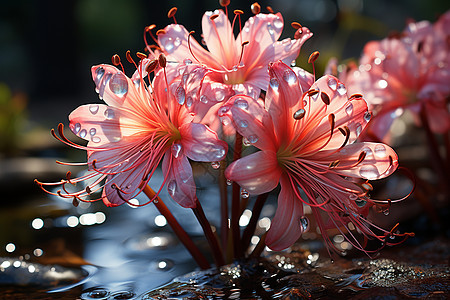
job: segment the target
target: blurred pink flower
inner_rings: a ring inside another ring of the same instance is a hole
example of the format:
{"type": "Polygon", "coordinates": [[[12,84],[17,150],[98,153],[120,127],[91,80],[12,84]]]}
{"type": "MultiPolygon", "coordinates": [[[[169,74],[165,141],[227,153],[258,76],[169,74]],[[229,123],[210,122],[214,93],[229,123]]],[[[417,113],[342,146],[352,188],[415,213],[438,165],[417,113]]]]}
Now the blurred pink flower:
{"type": "MultiPolygon", "coordinates": [[[[384,178],[394,172],[398,166],[397,155],[389,146],[379,143],[353,143],[366,125],[370,118],[366,103],[359,94],[348,98],[345,86],[336,78],[329,75],[318,79],[307,92],[303,92],[296,73],[290,68],[280,61],[269,66],[270,83],[264,104],[242,95],[233,96],[219,111],[220,119],[232,122],[238,132],[260,151],[244,157],[232,163],[226,170],[225,174],[228,179],[236,182],[251,194],[261,194],[271,191],[280,183],[281,189],[278,199],[278,207],[267,236],[266,243],[272,250],[282,250],[293,244],[307,228],[308,220],[304,217],[303,204],[311,206],[327,245],[334,246],[326,235],[327,228],[336,228],[342,232],[351,221],[365,236],[385,241],[389,232],[381,230],[383,234],[378,236],[366,219],[369,207],[381,201],[369,199],[367,194],[371,187],[367,180],[384,178]],[[321,218],[324,211],[329,219],[326,223],[321,218]]],[[[356,248],[363,249],[362,245],[350,234],[349,240],[356,248]]]]}
{"type": "Polygon", "coordinates": [[[116,68],[108,65],[100,65],[92,68],[92,76],[100,97],[106,104],[90,104],[80,106],[70,114],[70,129],[79,137],[89,141],[86,147],[75,144],[67,140],[62,134],[62,126],[60,126],[60,133],[64,141],[74,147],[87,150],[88,159],[87,164],[90,172],[86,175],[73,179],[68,175],[67,180],[51,185],[62,184],[62,190],[55,193],[63,197],[89,201],[91,194],[103,188],[101,198],[107,206],[116,206],[127,202],[141,192],[152,176],[161,162],[164,178],[169,193],[175,201],[184,207],[195,207],[195,199],[196,189],[191,167],[188,159],[205,162],[219,161],[226,156],[227,144],[219,140],[215,132],[204,125],[192,122],[193,116],[182,106],[177,103],[173,93],[167,93],[163,69],[154,77],[153,90],[147,88],[147,83],[142,80],[145,76],[140,65],[140,74],[135,73],[132,80],[116,68]],[[70,192],[68,186],[80,182],[86,182],[86,188],[75,192],[70,192]]]}
{"type": "Polygon", "coordinates": [[[390,37],[382,40],[369,42],[366,46],[358,68],[353,68],[340,77],[351,93],[363,93],[374,116],[373,120],[369,126],[369,134],[375,135],[379,139],[383,139],[387,134],[394,119],[401,115],[405,109],[411,110],[416,117],[417,123],[420,123],[419,115],[420,111],[424,110],[430,125],[431,130],[437,133],[444,133],[450,129],[450,116],[447,104],[450,93],[450,58],[448,54],[450,50],[450,46],[448,38],[450,34],[450,12],[447,12],[433,25],[426,21],[409,24],[404,32],[397,36],[390,37]]]}
{"type": "MultiPolygon", "coordinates": [[[[193,64],[208,71],[191,86],[195,90],[185,87],[187,98],[190,97],[187,104],[193,104],[191,110],[198,114],[198,119],[209,118],[216,115],[218,106],[214,107],[210,113],[210,109],[219,102],[225,101],[234,94],[243,94],[248,95],[255,99],[259,97],[261,89],[265,90],[268,86],[269,78],[267,71],[267,67],[270,62],[282,60],[290,64],[298,55],[302,44],[313,35],[308,28],[304,27],[297,30],[296,39],[292,40],[288,38],[278,41],[284,25],[282,14],[258,14],[250,18],[243,27],[236,39],[233,33],[233,28],[236,22],[240,24],[240,16],[236,15],[232,26],[227,15],[221,10],[209,11],[204,14],[202,21],[203,37],[207,50],[191,37],[188,32],[181,24],[170,24],[158,33],[158,42],[161,48],[167,56],[168,61],[177,62],[182,69],[179,74],[183,73],[186,65],[193,64]]],[[[180,76],[189,76],[186,73],[180,76]]]]}

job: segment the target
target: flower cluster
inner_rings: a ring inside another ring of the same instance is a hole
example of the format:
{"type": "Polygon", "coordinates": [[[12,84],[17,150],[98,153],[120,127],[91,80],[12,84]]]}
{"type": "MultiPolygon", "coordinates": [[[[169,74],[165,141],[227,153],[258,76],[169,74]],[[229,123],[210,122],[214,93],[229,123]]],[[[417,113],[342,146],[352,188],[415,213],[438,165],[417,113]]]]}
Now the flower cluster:
{"type": "MultiPolygon", "coordinates": [[[[106,103],[83,105],[69,115],[71,132],[88,142],[86,146],[76,144],[65,137],[62,124],[54,136],[70,146],[87,151],[87,174],[73,179],[69,171],[67,178],[57,183],[38,183],[50,193],[78,202],[102,200],[108,207],[127,203],[143,190],[150,198],[146,204],[157,199],[164,185],[173,199],[183,207],[192,208],[202,225],[215,253],[216,263],[221,264],[220,253],[197,198],[191,162],[212,162],[218,166],[224,166],[222,180],[233,181],[232,228],[240,211],[240,194],[233,191],[241,189],[251,195],[266,195],[280,185],[277,209],[269,230],[262,240],[273,250],[282,250],[292,245],[310,227],[303,211],[305,206],[310,207],[328,247],[334,247],[327,234],[330,229],[341,232],[355,248],[365,251],[364,243],[355,234],[356,230],[367,239],[377,239],[384,245],[395,244],[409,235],[383,229],[370,222],[367,217],[371,206],[386,207],[396,201],[371,199],[371,180],[386,178],[398,168],[398,156],[392,148],[382,143],[355,141],[372,118],[362,93],[348,93],[345,84],[330,74],[318,79],[301,68],[287,66],[298,56],[301,47],[312,35],[309,29],[294,21],[295,37],[279,40],[284,24],[281,13],[261,13],[257,2],[252,5],[253,16],[241,27],[241,10],[235,10],[231,23],[227,7],[229,1],[221,1],[225,9],[205,13],[202,20],[203,37],[207,50],[194,40],[193,34],[176,22],[152,34],[153,26],[146,27],[146,32],[152,36],[157,46],[147,45],[148,54],[138,53],[139,62],[135,63],[128,51],[127,60],[136,65],[136,71],[130,79],[117,66],[123,65],[118,55],[113,56],[113,65],[100,65],[92,68],[92,75],[99,97],[106,103]],[[164,183],[153,192],[149,192],[148,182],[160,165],[164,176],[164,183]],[[254,147],[254,153],[241,158],[242,138],[246,146],[254,147]],[[231,134],[236,137],[233,160],[227,153],[231,134]],[[73,188],[79,182],[87,182],[80,191],[73,188]],[[241,31],[236,38],[233,32],[236,25],[241,31]],[[55,193],[50,187],[61,186],[55,193]]],[[[427,25],[411,31],[407,36],[367,46],[364,66],[372,66],[367,75],[358,69],[348,75],[348,82],[353,84],[359,71],[359,78],[371,77],[365,84],[384,81],[389,88],[406,81],[402,76],[416,76],[385,62],[401,55],[406,60],[401,63],[410,66],[409,56],[432,57],[442,41],[430,40],[425,30],[433,30],[427,25]],[[415,53],[407,49],[406,45],[415,45],[415,53]],[[395,51],[395,55],[384,51],[395,51]],[[377,60],[382,53],[383,59],[377,60]]],[[[389,93],[390,100],[410,103],[411,91],[429,100],[426,105],[434,107],[434,95],[446,96],[438,60],[434,66],[429,63],[420,66],[429,68],[415,81],[421,81],[420,89],[415,87],[402,91],[404,98],[389,93]]],[[[227,184],[220,184],[225,200],[225,217],[227,213],[227,184]]],[[[225,236],[223,246],[227,244],[228,219],[219,234],[225,236]]],[[[379,114],[390,111],[397,103],[375,110],[379,114]]],[[[234,244],[240,243],[239,231],[233,231],[234,244]]],[[[438,26],[442,32],[446,28],[443,21],[438,26]]],[[[168,17],[173,17],[177,9],[171,9],[168,17]]],[[[312,63],[317,58],[318,53],[309,58],[312,63]]]]}

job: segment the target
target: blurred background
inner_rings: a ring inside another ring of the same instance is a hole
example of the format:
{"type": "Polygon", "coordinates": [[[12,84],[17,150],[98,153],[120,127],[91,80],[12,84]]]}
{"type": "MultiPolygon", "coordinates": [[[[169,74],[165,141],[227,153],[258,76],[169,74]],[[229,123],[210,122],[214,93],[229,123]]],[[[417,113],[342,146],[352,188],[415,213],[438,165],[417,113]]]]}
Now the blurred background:
{"type": "MultiPolygon", "coordinates": [[[[153,24],[159,29],[171,23],[167,16],[167,11],[174,6],[178,7],[177,22],[196,32],[194,36],[200,41],[201,17],[206,10],[213,10],[220,7],[216,0],[136,0],[132,1],[110,0],[68,0],[60,1],[2,0],[0,9],[0,256],[33,253],[38,242],[68,257],[67,250],[74,252],[74,261],[64,261],[66,265],[83,265],[86,258],[98,263],[97,256],[83,254],[90,249],[92,254],[96,252],[92,242],[88,248],[79,242],[87,237],[81,225],[93,225],[103,223],[105,214],[97,214],[95,221],[70,223],[67,218],[70,214],[80,217],[84,214],[82,210],[73,211],[70,203],[60,204],[53,202],[34,184],[33,179],[56,181],[65,176],[66,167],[55,164],[55,160],[61,158],[67,161],[85,161],[85,152],[70,149],[51,137],[50,130],[61,122],[68,126],[67,115],[79,105],[89,103],[100,103],[91,78],[90,69],[93,65],[111,62],[111,55],[118,53],[124,60],[127,49],[133,53],[144,50],[143,34],[145,26],[153,24]],[[34,230],[46,228],[52,232],[46,235],[36,235],[34,230]],[[57,219],[65,215],[63,229],[59,229],[57,219]]],[[[408,20],[429,20],[433,22],[450,8],[450,2],[443,0],[395,0],[274,0],[259,2],[264,13],[267,5],[282,13],[285,23],[285,28],[281,38],[293,37],[294,31],[289,24],[295,21],[309,28],[315,34],[303,47],[296,64],[310,71],[307,59],[311,52],[318,50],[321,54],[318,63],[318,75],[322,72],[329,58],[337,57],[341,63],[352,58],[358,58],[366,42],[386,37],[389,33],[403,30],[408,20]]],[[[245,12],[243,20],[251,16],[250,6],[254,1],[232,0],[229,10],[240,9],[245,12]]],[[[157,213],[141,211],[136,219],[145,221],[147,227],[155,227],[157,213]]],[[[102,203],[94,208],[81,208],[92,214],[105,212],[102,203]]],[[[132,208],[120,208],[111,213],[118,215],[126,209],[128,213],[132,208]]],[[[103,233],[90,238],[96,240],[114,233],[103,233]]],[[[131,75],[133,71],[129,64],[124,62],[127,74],[131,75]]],[[[176,271],[181,274],[192,269],[191,265],[176,271]]],[[[164,280],[168,280],[175,274],[169,274],[164,280]]]]}

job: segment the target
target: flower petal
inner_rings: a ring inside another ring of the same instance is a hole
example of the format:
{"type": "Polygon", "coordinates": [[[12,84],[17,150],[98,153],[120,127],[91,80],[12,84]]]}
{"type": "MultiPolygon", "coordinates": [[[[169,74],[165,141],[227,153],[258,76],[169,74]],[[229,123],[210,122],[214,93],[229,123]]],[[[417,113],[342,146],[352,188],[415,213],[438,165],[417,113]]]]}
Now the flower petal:
{"type": "Polygon", "coordinates": [[[303,228],[300,222],[301,218],[303,215],[303,204],[296,196],[292,186],[287,176],[282,176],[280,181],[281,189],[278,199],[278,204],[277,209],[269,230],[265,241],[267,246],[271,249],[276,251],[280,251],[287,248],[297,241],[303,232],[303,228]]]}
{"type": "Polygon", "coordinates": [[[274,189],[278,184],[282,172],[280,167],[279,167],[275,152],[269,151],[260,151],[244,157],[234,162],[228,166],[225,172],[226,178],[237,183],[251,194],[256,195],[268,192],[274,189]]]}
{"type": "Polygon", "coordinates": [[[186,123],[179,128],[182,139],[181,142],[183,148],[184,154],[194,161],[213,162],[223,160],[226,155],[228,146],[226,142],[219,140],[216,133],[203,124],[193,123],[186,123]]]}

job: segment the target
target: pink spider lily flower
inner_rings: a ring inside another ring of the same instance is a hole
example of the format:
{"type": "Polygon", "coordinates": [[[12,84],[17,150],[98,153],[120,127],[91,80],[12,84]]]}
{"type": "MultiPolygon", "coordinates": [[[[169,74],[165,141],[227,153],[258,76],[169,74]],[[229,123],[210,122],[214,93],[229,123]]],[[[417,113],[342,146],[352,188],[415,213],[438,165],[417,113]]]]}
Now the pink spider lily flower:
{"type": "MultiPolygon", "coordinates": [[[[158,44],[167,56],[169,61],[194,63],[206,66],[209,72],[205,75],[204,84],[229,85],[236,93],[248,95],[256,99],[260,96],[260,89],[266,90],[269,80],[267,69],[268,63],[279,60],[289,63],[297,57],[303,43],[313,35],[307,27],[297,29],[296,39],[292,40],[288,38],[278,41],[283,28],[283,19],[280,13],[274,14],[264,14],[260,13],[250,18],[244,26],[236,39],[233,33],[233,27],[238,18],[240,24],[240,13],[236,14],[231,25],[227,15],[221,9],[213,12],[209,11],[205,13],[202,20],[203,38],[208,50],[205,49],[191,37],[189,32],[181,25],[177,24],[167,25],[158,35],[158,44]]],[[[210,103],[224,101],[227,95],[221,92],[216,93],[215,88],[211,90],[206,89],[193,95],[194,102],[201,101],[210,103]]]]}
{"type": "Polygon", "coordinates": [[[238,132],[260,151],[244,157],[230,164],[225,173],[227,179],[237,182],[242,188],[254,195],[269,192],[280,184],[281,190],[278,199],[278,206],[266,238],[266,243],[272,250],[282,250],[292,245],[306,229],[307,221],[303,212],[303,205],[310,205],[325,239],[330,247],[335,247],[325,234],[328,229],[333,228],[341,232],[348,231],[348,239],[357,249],[364,249],[348,228],[349,221],[367,237],[378,239],[389,244],[387,237],[394,234],[374,226],[366,218],[369,207],[375,204],[382,205],[384,201],[370,199],[367,192],[372,188],[367,181],[386,177],[395,171],[398,165],[396,153],[388,146],[381,143],[353,143],[371,118],[366,104],[361,95],[352,95],[349,99],[344,85],[336,78],[330,75],[318,79],[309,90],[303,93],[297,76],[291,68],[280,61],[269,66],[270,82],[264,105],[261,101],[253,101],[250,97],[243,95],[233,96],[219,111],[220,118],[232,122],[238,132]],[[322,212],[329,216],[328,222],[323,221],[322,212]]]}
{"type": "MultiPolygon", "coordinates": [[[[161,163],[165,183],[172,198],[182,206],[191,208],[195,207],[196,188],[189,159],[202,162],[219,161],[225,157],[228,144],[219,140],[216,134],[205,125],[192,122],[193,116],[182,106],[177,103],[173,94],[166,90],[164,70],[160,70],[155,76],[153,87],[144,81],[143,64],[141,60],[138,74],[133,75],[133,81],[115,67],[107,65],[93,66],[92,76],[100,97],[107,104],[91,104],[80,106],[69,115],[70,129],[79,137],[88,141],[87,146],[78,145],[65,138],[60,127],[61,140],[76,148],[87,150],[89,174],[76,178],[70,178],[69,172],[66,180],[54,184],[38,183],[42,186],[62,184],[62,189],[52,194],[83,201],[93,201],[102,199],[107,206],[116,206],[126,202],[133,205],[130,200],[140,193],[161,163]],[[72,192],[68,186],[82,182],[88,182],[84,189],[72,192]],[[100,199],[91,200],[92,194],[103,189],[100,199]]],[[[161,191],[162,185],[157,193],[161,191]]]]}
{"type": "Polygon", "coordinates": [[[409,109],[416,118],[417,123],[421,123],[419,115],[423,109],[427,117],[432,132],[441,133],[447,132],[450,128],[450,114],[447,104],[450,93],[450,59],[448,55],[450,48],[448,37],[450,33],[450,12],[447,12],[433,25],[426,21],[415,23],[410,23],[405,31],[398,36],[389,37],[380,41],[369,42],[366,46],[358,68],[354,68],[341,77],[351,92],[364,94],[374,117],[368,129],[368,133],[380,139],[388,138],[388,132],[393,121],[403,113],[404,109],[409,109]]]}

